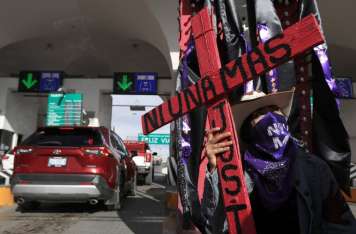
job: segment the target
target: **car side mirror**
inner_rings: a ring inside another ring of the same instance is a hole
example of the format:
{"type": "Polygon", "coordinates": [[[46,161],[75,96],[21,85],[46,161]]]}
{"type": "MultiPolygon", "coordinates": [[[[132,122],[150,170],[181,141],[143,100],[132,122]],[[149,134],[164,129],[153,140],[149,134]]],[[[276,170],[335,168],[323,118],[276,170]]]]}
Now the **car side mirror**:
{"type": "Polygon", "coordinates": [[[153,156],[157,156],[158,155],[157,152],[153,152],[152,155],[153,156]]]}

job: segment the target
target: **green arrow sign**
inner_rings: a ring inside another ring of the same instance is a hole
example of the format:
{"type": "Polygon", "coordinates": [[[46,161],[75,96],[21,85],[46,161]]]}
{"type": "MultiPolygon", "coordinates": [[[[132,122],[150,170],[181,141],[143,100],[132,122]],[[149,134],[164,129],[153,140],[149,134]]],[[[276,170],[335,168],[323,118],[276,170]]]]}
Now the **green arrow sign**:
{"type": "Polygon", "coordinates": [[[113,92],[117,94],[135,94],[135,84],[136,86],[135,79],[135,73],[127,72],[121,72],[117,73],[114,73],[113,92]]]}
{"type": "Polygon", "coordinates": [[[26,80],[22,80],[22,82],[25,86],[27,89],[31,89],[38,81],[37,80],[33,80],[33,75],[32,73],[28,73],[27,75],[27,79],[26,80]]]}
{"type": "Polygon", "coordinates": [[[147,135],[139,134],[138,137],[138,141],[144,141],[150,144],[159,144],[163,145],[170,144],[170,134],[151,134],[147,135]]]}
{"type": "Polygon", "coordinates": [[[119,90],[120,88],[124,91],[128,90],[132,85],[133,83],[132,81],[128,81],[128,77],[127,75],[123,75],[123,76],[122,80],[117,82],[118,87],[119,85],[119,90]]]}
{"type": "Polygon", "coordinates": [[[37,92],[39,91],[40,81],[40,72],[36,71],[21,71],[19,75],[18,91],[23,92],[37,92]]]}

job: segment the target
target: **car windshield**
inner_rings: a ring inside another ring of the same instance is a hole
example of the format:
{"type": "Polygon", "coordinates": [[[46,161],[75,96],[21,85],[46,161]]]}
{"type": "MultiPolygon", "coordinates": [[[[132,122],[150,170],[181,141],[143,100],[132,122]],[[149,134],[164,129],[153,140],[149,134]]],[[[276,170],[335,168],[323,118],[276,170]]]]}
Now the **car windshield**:
{"type": "Polygon", "coordinates": [[[103,145],[103,141],[101,136],[98,130],[94,129],[89,129],[71,128],[67,129],[55,128],[49,128],[47,129],[42,129],[34,134],[24,141],[21,145],[28,146],[61,146],[72,147],[95,146],[99,146],[103,145]]]}

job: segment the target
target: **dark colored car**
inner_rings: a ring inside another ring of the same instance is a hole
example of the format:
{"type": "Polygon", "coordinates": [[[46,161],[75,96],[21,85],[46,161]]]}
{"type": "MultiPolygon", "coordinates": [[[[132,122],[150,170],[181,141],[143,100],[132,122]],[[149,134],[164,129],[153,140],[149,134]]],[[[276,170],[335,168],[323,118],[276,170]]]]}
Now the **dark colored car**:
{"type": "Polygon", "coordinates": [[[88,202],[93,205],[101,201],[111,209],[119,209],[121,198],[128,192],[135,196],[136,188],[136,166],[124,145],[122,140],[118,135],[104,127],[45,127],[39,129],[14,150],[15,154],[14,172],[11,182],[12,191],[16,202],[22,208],[34,207],[42,201],[69,202],[88,202]]]}

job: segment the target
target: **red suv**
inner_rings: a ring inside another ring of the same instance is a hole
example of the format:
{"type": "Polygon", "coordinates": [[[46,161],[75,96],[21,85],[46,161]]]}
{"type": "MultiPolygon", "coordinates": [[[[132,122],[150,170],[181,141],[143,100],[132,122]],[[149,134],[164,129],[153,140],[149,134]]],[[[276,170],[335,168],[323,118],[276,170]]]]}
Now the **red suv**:
{"type": "Polygon", "coordinates": [[[12,191],[16,202],[22,208],[33,207],[43,201],[78,202],[88,202],[93,205],[97,204],[99,201],[103,201],[106,205],[112,209],[119,209],[122,196],[128,192],[135,196],[136,188],[136,166],[124,145],[122,140],[118,135],[104,127],[45,127],[39,129],[14,150],[15,155],[14,172],[11,182],[12,191]]]}

